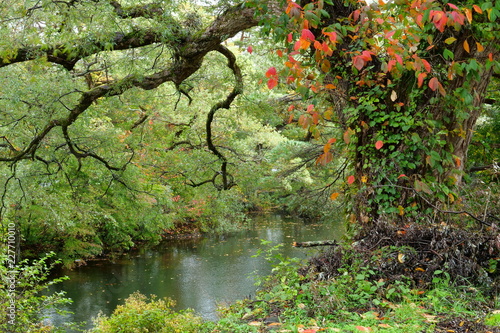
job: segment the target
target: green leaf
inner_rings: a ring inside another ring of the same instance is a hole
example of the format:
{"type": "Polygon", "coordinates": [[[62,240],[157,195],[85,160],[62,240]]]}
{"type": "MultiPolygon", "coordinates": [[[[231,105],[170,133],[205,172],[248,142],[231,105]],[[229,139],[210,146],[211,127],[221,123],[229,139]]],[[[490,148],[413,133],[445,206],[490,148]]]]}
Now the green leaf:
{"type": "Polygon", "coordinates": [[[453,60],[454,58],[454,53],[448,49],[444,49],[443,53],[443,57],[447,60],[453,60]]]}

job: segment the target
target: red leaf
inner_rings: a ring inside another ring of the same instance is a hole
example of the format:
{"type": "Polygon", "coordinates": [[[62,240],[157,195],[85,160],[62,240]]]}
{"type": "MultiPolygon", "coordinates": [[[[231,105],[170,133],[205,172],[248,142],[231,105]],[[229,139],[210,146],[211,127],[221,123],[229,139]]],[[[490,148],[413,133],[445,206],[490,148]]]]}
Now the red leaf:
{"type": "Polygon", "coordinates": [[[355,10],[352,15],[353,15],[353,20],[356,21],[357,21],[360,16],[361,12],[359,9],[357,10],[355,10]]]}
{"type": "Polygon", "coordinates": [[[354,184],[355,179],[356,178],[352,175],[347,178],[347,182],[350,186],[353,182],[354,184]]]}
{"type": "Polygon", "coordinates": [[[307,112],[309,113],[314,109],[314,105],[313,104],[309,104],[307,108],[307,112]]]}
{"type": "Polygon", "coordinates": [[[448,6],[449,6],[453,9],[458,10],[459,9],[456,5],[449,3],[448,2],[448,6]]]}
{"type": "Polygon", "coordinates": [[[353,59],[353,63],[354,67],[355,67],[359,70],[360,70],[364,67],[365,63],[365,60],[360,56],[355,56],[353,59]]]}
{"type": "Polygon", "coordinates": [[[247,48],[247,52],[251,54],[252,54],[253,50],[252,46],[248,46],[247,48]]]}
{"type": "Polygon", "coordinates": [[[292,32],[291,34],[290,32],[287,36],[287,42],[290,43],[292,42],[293,38],[292,32]]]}
{"type": "Polygon", "coordinates": [[[267,85],[270,90],[274,88],[277,84],[278,82],[276,78],[270,78],[267,83],[267,85]]]}
{"type": "Polygon", "coordinates": [[[272,67],[268,69],[265,75],[266,75],[266,77],[270,78],[271,76],[275,76],[277,73],[276,68],[274,67],[272,67]]]}
{"type": "Polygon", "coordinates": [[[439,87],[439,82],[437,78],[436,77],[432,77],[434,78],[431,78],[428,84],[428,86],[429,86],[431,90],[436,91],[439,87]]]}
{"type": "Polygon", "coordinates": [[[399,54],[395,54],[395,55],[397,62],[401,64],[402,66],[403,64],[403,62],[402,58],[399,54]]]}
{"type": "Polygon", "coordinates": [[[422,62],[427,72],[431,72],[431,66],[428,61],[424,60],[426,59],[421,59],[422,62]]]}
{"type": "Polygon", "coordinates": [[[364,61],[365,59],[365,62],[371,61],[372,60],[371,55],[374,53],[365,50],[365,51],[362,52],[361,56],[364,61]]]}
{"type": "Polygon", "coordinates": [[[306,39],[312,41],[316,40],[315,39],[315,37],[313,33],[308,29],[303,29],[302,31],[301,38],[306,39]]]}
{"type": "Polygon", "coordinates": [[[335,31],[333,32],[323,32],[324,35],[328,36],[331,42],[336,43],[337,41],[337,35],[335,31]]]}
{"type": "Polygon", "coordinates": [[[279,57],[282,57],[283,55],[283,51],[281,50],[277,50],[276,52],[279,57]]]}
{"type": "Polygon", "coordinates": [[[408,177],[404,174],[400,174],[398,177],[398,179],[404,177],[408,177]]]}
{"type": "Polygon", "coordinates": [[[300,49],[301,45],[301,44],[300,40],[299,40],[295,42],[294,46],[294,50],[296,51],[300,49]]]}
{"type": "Polygon", "coordinates": [[[396,61],[394,60],[389,60],[388,63],[387,67],[387,71],[389,71],[390,72],[396,63],[396,61]]]}
{"type": "Polygon", "coordinates": [[[336,138],[332,138],[328,140],[328,143],[331,144],[336,142],[338,140],[336,138]]]}
{"type": "Polygon", "coordinates": [[[375,148],[378,150],[382,148],[384,144],[383,141],[379,140],[375,143],[375,148]]]}

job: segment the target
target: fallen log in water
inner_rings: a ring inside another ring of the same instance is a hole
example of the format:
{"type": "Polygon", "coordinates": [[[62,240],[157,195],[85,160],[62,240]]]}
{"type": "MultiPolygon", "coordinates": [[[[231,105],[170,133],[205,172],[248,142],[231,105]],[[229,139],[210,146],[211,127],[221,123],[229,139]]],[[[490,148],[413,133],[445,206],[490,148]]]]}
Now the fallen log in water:
{"type": "Polygon", "coordinates": [[[324,246],[329,246],[338,245],[336,241],[334,240],[326,240],[322,241],[314,241],[298,242],[294,242],[291,244],[295,247],[305,247],[324,246]]]}

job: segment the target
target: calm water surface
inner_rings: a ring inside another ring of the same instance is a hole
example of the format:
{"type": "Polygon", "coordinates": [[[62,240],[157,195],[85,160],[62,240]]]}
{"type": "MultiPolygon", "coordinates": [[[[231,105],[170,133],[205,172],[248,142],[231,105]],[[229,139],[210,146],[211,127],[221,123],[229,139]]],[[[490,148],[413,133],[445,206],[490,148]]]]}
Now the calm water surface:
{"type": "Polygon", "coordinates": [[[249,230],[228,235],[185,240],[170,240],[153,249],[148,249],[133,253],[116,260],[112,263],[107,261],[93,262],[73,270],[62,270],[59,274],[69,276],[70,280],[57,285],[53,290],[64,290],[74,302],[64,308],[74,314],[63,317],[53,314],[49,320],[56,326],[60,326],[65,322],[87,322],[83,327],[87,329],[92,327],[92,318],[101,313],[108,315],[132,293],[138,291],[147,295],[153,294],[162,297],[169,297],[175,300],[177,310],[191,308],[204,318],[210,320],[217,320],[217,305],[232,302],[256,293],[255,276],[269,274],[271,267],[262,257],[252,257],[258,250],[268,248],[260,244],[262,240],[270,241],[275,245],[281,243],[285,244],[280,250],[284,255],[304,258],[314,250],[292,248],[292,241],[306,241],[332,239],[340,239],[343,231],[340,221],[327,224],[307,223],[299,219],[277,215],[266,215],[252,218],[249,230]]]}

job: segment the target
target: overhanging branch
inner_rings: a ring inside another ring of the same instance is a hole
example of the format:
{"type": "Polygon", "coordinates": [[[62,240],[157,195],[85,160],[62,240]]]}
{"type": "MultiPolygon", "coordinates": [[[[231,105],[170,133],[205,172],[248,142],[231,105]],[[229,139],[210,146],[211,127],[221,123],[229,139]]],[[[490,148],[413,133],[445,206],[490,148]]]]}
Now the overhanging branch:
{"type": "Polygon", "coordinates": [[[218,157],[221,162],[221,169],[220,173],[222,177],[222,190],[229,190],[234,184],[230,179],[227,169],[227,165],[228,163],[226,157],[217,149],[212,140],[212,124],[216,111],[222,108],[229,109],[231,104],[238,95],[242,93],[243,89],[243,81],[241,71],[239,67],[236,63],[236,58],[230,50],[220,44],[216,51],[224,55],[228,60],[228,66],[232,71],[235,78],[235,84],[232,90],[223,101],[218,102],[212,107],[207,116],[206,127],[206,138],[208,147],[211,152],[218,157]]]}

